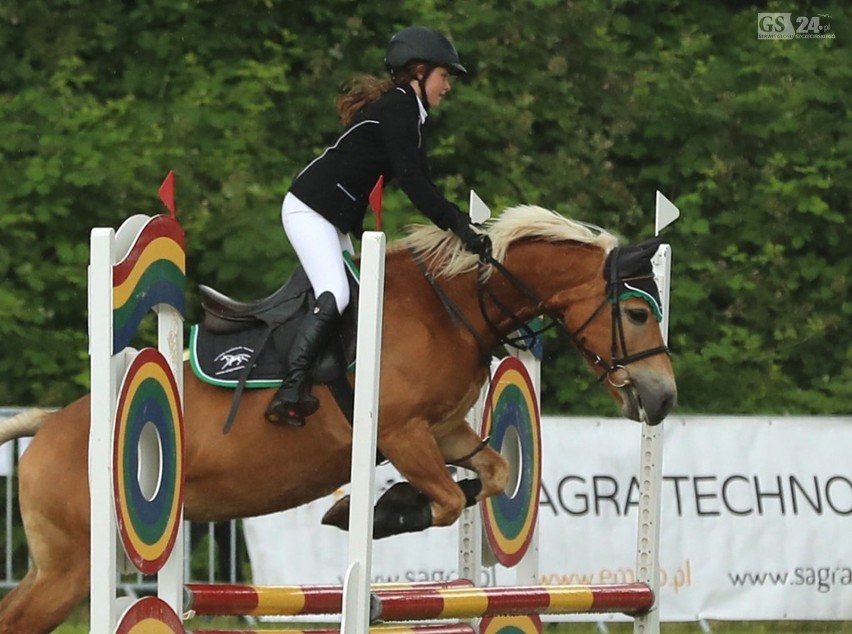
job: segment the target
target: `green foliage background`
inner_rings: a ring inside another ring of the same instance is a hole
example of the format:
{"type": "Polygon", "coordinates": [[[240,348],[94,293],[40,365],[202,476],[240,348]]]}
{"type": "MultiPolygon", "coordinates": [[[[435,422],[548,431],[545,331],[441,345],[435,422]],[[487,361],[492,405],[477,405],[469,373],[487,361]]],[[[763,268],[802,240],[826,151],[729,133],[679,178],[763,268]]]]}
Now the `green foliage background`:
{"type": "MultiPolygon", "coordinates": [[[[130,213],[160,213],[156,190],[169,168],[178,174],[178,214],[188,234],[190,278],[246,300],[268,294],[283,281],[296,262],[280,228],[279,205],[292,177],[339,132],[332,101],[342,82],[357,72],[381,73],[384,45],[395,30],[413,23],[430,24],[450,34],[470,71],[435,114],[432,148],[433,170],[450,198],[463,205],[472,187],[494,208],[532,202],[606,227],[633,241],[652,233],[654,193],[659,188],[679,205],[683,216],[668,232],[674,255],[671,338],[683,412],[848,414],[852,393],[850,203],[849,167],[852,150],[850,23],[837,2],[796,5],[798,15],[829,14],[835,39],[757,40],[757,11],[791,11],[789,4],[656,1],[467,0],[275,2],[271,0],[148,0],[142,1],[30,0],[0,5],[0,404],[60,405],[87,390],[86,272],[89,230],[96,226],[118,226],[130,213]]],[[[544,408],[563,413],[615,413],[564,340],[552,340],[544,370],[544,408]]],[[[392,188],[385,198],[386,227],[392,239],[409,222],[422,220],[399,191],[392,188]]]]}

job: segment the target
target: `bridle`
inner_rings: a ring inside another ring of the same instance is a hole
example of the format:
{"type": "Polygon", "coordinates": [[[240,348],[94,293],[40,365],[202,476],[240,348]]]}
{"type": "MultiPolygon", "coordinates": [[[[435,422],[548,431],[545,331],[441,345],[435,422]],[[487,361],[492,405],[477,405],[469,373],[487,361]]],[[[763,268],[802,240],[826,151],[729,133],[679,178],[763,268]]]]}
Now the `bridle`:
{"type": "MultiPolygon", "coordinates": [[[[589,362],[603,371],[597,381],[607,380],[615,388],[627,387],[630,382],[628,378],[620,384],[613,381],[612,374],[632,363],[659,354],[669,354],[669,348],[664,345],[628,355],[621,314],[619,286],[624,282],[652,278],[653,274],[620,278],[618,263],[620,247],[616,247],[610,252],[607,276],[607,289],[606,296],[584,322],[574,330],[570,330],[564,323],[559,313],[551,308],[522,280],[490,255],[479,260],[477,267],[477,296],[480,312],[487,326],[500,343],[520,349],[529,349],[534,343],[537,336],[558,325],[589,362]],[[528,319],[520,317],[500,300],[486,282],[487,278],[485,274],[488,266],[493,267],[519,292],[532,302],[536,314],[549,318],[550,323],[538,328],[531,326],[528,319]],[[583,333],[608,303],[612,303],[612,330],[610,359],[606,360],[589,348],[583,333]],[[508,319],[516,336],[504,335],[505,330],[489,314],[487,299],[501,312],[501,321],[508,319]],[[617,356],[619,342],[625,354],[617,356]]],[[[463,325],[471,334],[478,346],[481,360],[490,374],[491,355],[488,347],[467,316],[447,295],[420,257],[412,251],[411,256],[447,311],[453,323],[463,325]]],[[[486,436],[470,453],[453,460],[452,464],[459,464],[469,459],[490,443],[486,436]]],[[[489,407],[493,407],[489,399],[489,407]]]]}
{"type": "Polygon", "coordinates": [[[481,314],[488,327],[501,343],[515,347],[526,348],[538,335],[558,325],[586,359],[602,370],[599,380],[607,380],[615,387],[624,387],[625,383],[619,384],[613,383],[612,374],[632,363],[660,354],[670,354],[668,346],[664,345],[633,353],[628,353],[621,313],[621,297],[618,289],[623,282],[653,278],[653,274],[627,277],[620,277],[618,264],[621,247],[616,247],[610,252],[608,269],[606,273],[607,291],[603,300],[578,328],[571,330],[566,326],[558,312],[546,306],[545,302],[524,282],[501,263],[489,255],[478,262],[477,295],[481,314]],[[485,271],[487,266],[493,267],[518,291],[532,302],[535,312],[550,319],[550,323],[536,330],[503,303],[486,283],[485,271]],[[612,305],[612,329],[610,359],[605,359],[587,347],[583,334],[608,303],[612,305]],[[511,332],[519,332],[514,336],[505,335],[495,319],[490,316],[486,302],[486,298],[497,308],[503,319],[508,319],[513,327],[511,332]],[[618,356],[619,343],[623,354],[618,356]]]}

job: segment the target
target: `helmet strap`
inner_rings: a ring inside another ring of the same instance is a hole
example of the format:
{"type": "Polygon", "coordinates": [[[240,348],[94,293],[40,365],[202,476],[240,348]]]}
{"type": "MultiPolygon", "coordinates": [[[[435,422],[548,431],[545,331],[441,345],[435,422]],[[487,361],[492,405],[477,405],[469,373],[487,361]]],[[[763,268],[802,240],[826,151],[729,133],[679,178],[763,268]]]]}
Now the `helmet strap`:
{"type": "Polygon", "coordinates": [[[421,97],[425,110],[428,112],[430,108],[430,104],[426,90],[426,82],[430,75],[437,67],[433,64],[426,64],[422,77],[418,79],[418,84],[420,88],[421,97]]]}

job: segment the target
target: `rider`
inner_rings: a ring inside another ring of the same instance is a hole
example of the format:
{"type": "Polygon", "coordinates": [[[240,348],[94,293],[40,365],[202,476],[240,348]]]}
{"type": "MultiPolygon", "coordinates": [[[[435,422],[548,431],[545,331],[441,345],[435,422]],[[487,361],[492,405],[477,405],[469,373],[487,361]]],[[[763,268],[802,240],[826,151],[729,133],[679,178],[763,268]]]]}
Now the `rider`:
{"type": "Polygon", "coordinates": [[[300,426],[318,409],[318,401],[310,392],[309,372],[326,339],[349,302],[349,288],[341,250],[353,251],[349,233],[361,233],[369,195],[381,175],[387,181],[395,177],[415,207],[442,229],[454,231],[467,249],[483,258],[491,253],[489,236],[474,229],[467,215],[446,199],[430,179],[423,133],[430,108],[437,107],[450,89],[449,76],[467,74],[455,48],[445,36],[429,27],[409,26],[392,37],[384,61],[390,77],[384,80],[367,75],[356,77],[347,92],[337,98],[337,111],[345,129],[338,139],[296,176],[282,203],[283,227],[315,292],[316,302],[299,328],[287,361],[287,374],[264,414],[270,422],[300,426]]]}

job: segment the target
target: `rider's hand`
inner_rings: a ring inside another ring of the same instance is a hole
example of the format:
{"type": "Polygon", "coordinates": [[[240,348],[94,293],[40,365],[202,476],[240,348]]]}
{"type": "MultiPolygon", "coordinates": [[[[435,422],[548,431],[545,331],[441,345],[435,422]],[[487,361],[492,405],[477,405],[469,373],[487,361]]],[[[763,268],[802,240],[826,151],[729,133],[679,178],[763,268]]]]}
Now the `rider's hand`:
{"type": "Polygon", "coordinates": [[[492,258],[492,245],[490,237],[487,234],[476,231],[471,224],[465,223],[457,228],[455,232],[461,240],[465,248],[469,251],[477,255],[481,261],[485,262],[492,258]]]}

